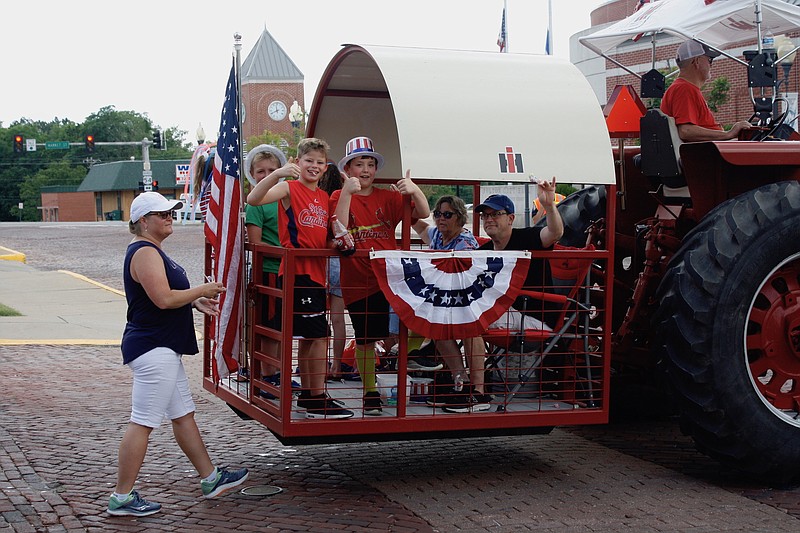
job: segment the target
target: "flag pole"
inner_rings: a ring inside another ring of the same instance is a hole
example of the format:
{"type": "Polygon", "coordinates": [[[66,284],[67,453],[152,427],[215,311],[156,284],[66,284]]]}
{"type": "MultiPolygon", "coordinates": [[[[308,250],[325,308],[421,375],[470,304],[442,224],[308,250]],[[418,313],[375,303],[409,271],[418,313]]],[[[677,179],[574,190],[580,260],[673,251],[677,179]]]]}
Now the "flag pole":
{"type": "Polygon", "coordinates": [[[548,31],[547,35],[548,43],[547,41],[548,49],[548,54],[552,56],[554,52],[553,43],[553,21],[552,0],[548,0],[548,31]]]}
{"type": "Polygon", "coordinates": [[[242,203],[245,199],[244,192],[244,181],[242,177],[249,170],[244,168],[244,142],[242,124],[241,64],[242,35],[236,31],[234,35],[234,43],[236,70],[236,88],[237,92],[236,107],[237,126],[239,133],[239,141],[238,145],[240,201],[239,206],[240,248],[242,256],[242,267],[244,271],[240,273],[239,278],[240,289],[239,308],[239,315],[242,322],[241,334],[239,341],[240,365],[249,371],[250,367],[247,348],[247,342],[249,335],[247,328],[246,312],[247,278],[246,272],[245,230],[245,215],[242,203]]]}
{"type": "Polygon", "coordinates": [[[507,0],[504,0],[504,5],[505,27],[505,46],[503,52],[505,53],[509,53],[509,41],[508,22],[509,20],[507,6],[507,0]]]}

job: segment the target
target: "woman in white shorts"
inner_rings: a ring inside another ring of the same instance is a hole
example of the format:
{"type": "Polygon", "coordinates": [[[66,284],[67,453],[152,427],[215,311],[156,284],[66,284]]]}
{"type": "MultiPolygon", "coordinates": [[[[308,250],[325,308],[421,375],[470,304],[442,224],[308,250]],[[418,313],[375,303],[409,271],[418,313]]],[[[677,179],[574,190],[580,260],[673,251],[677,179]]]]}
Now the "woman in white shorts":
{"type": "Polygon", "coordinates": [[[124,265],[124,285],[128,304],[127,321],[121,344],[123,362],[133,370],[132,412],[128,426],[119,448],[119,463],[116,487],[110,498],[107,511],[113,515],[145,516],[158,512],[162,505],[145,500],[133,488],[146,454],[150,433],[165,419],[170,420],[176,441],[201,477],[201,492],[207,498],[214,497],[244,482],[248,477],[247,469],[232,471],[216,468],[211,461],[194,418],[195,408],[181,358],[183,354],[198,354],[192,314],[193,308],[210,315],[218,315],[218,302],[215,298],[226,289],[221,283],[207,283],[191,289],[185,270],[169,258],[161,249],[161,242],[172,233],[173,210],[181,208],[182,202],[167,199],[157,192],[146,192],[136,197],[131,206],[130,232],[135,235],[127,250],[124,265]]]}

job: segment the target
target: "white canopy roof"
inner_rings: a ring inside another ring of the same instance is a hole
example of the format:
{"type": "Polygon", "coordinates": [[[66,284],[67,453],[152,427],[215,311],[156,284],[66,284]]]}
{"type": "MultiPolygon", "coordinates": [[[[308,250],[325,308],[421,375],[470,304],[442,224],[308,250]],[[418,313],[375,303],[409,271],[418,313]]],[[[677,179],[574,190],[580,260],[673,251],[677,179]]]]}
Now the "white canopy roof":
{"type": "Polygon", "coordinates": [[[379,177],[401,177],[408,168],[414,177],[444,180],[466,180],[504,182],[528,182],[531,174],[543,179],[555,176],[562,183],[611,183],[615,181],[612,152],[601,108],[585,77],[568,61],[548,56],[431,49],[346,45],[330,62],[320,82],[309,116],[307,134],[325,139],[332,146],[331,158],[338,161],[348,140],[359,135],[373,138],[375,149],[387,159],[379,177]]]}
{"type": "Polygon", "coordinates": [[[579,39],[581,43],[601,55],[623,43],[643,34],[664,32],[689,39],[696,39],[718,48],[742,41],[755,39],[757,35],[756,18],[756,3],[760,1],[762,14],[762,31],[769,31],[776,35],[800,29],[800,0],[658,0],[647,4],[630,16],[594,33],[579,39]]]}

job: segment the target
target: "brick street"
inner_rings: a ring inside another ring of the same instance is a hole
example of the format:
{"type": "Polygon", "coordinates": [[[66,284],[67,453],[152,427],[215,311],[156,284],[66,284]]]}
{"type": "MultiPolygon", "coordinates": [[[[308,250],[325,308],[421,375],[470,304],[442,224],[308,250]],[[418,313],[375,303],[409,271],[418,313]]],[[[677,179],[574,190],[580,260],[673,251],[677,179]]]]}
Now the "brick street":
{"type": "MultiPolygon", "coordinates": [[[[232,493],[213,500],[201,499],[197,475],[172,439],[168,425],[153,432],[149,453],[136,488],[146,497],[165,505],[161,513],[145,518],[111,517],[104,512],[116,475],[116,452],[129,415],[131,372],[122,365],[118,346],[27,345],[0,347],[0,371],[3,381],[0,409],[0,531],[403,531],[674,532],[783,532],[800,530],[800,488],[769,488],[728,470],[695,451],[690,440],[680,434],[674,419],[620,421],[606,426],[556,428],[550,435],[285,447],[259,423],[240,420],[225,404],[200,388],[200,356],[185,357],[197,406],[197,420],[214,461],[221,465],[246,466],[252,474],[245,486],[272,485],[285,489],[278,495],[266,497],[232,493]]],[[[0,245],[27,254],[29,267],[38,271],[69,270],[121,289],[121,255],[130,237],[123,223],[55,225],[2,223],[0,227],[0,245]]],[[[164,249],[189,271],[193,284],[200,278],[202,236],[199,227],[178,227],[164,249]]],[[[0,317],[0,331],[9,326],[0,317]]]]}

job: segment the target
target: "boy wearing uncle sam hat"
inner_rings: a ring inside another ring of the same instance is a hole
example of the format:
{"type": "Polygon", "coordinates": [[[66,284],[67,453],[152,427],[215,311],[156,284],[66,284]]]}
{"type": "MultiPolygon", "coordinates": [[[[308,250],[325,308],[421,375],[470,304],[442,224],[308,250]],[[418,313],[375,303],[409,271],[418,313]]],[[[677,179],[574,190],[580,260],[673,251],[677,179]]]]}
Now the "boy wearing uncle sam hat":
{"type": "MultiPolygon", "coordinates": [[[[384,166],[384,157],[375,151],[371,138],[361,136],[353,138],[346,144],[345,157],[340,160],[338,167],[345,175],[342,189],[333,193],[330,200],[330,211],[347,226],[348,231],[353,235],[356,249],[369,250],[396,250],[395,228],[402,218],[403,208],[403,196],[412,196],[412,219],[426,218],[430,213],[426,197],[419,188],[410,178],[410,170],[406,170],[406,176],[388,189],[376,188],[374,184],[376,172],[384,166]]],[[[350,316],[355,334],[356,350],[356,359],[364,390],[364,415],[376,416],[382,414],[380,395],[376,385],[374,343],[389,336],[389,304],[380,289],[367,257],[351,256],[341,258],[341,284],[344,301],[350,316]]]]}
{"type": "MultiPolygon", "coordinates": [[[[249,205],[259,205],[278,202],[278,220],[280,243],[285,248],[308,248],[323,249],[328,247],[329,203],[328,193],[316,187],[326,168],[328,145],[325,141],[314,138],[305,138],[299,142],[297,161],[288,163],[259,181],[246,198],[249,205]],[[298,178],[290,181],[279,181],[280,177],[298,178]]],[[[327,283],[326,260],[325,256],[296,256],[294,270],[295,276],[293,334],[298,340],[298,361],[302,388],[297,406],[305,409],[307,418],[350,418],[354,412],[342,408],[325,394],[325,379],[327,367],[327,347],[328,325],[326,317],[327,297],[325,288],[327,283]]],[[[283,284],[286,262],[282,262],[279,271],[278,286],[283,284]]],[[[281,316],[281,311],[276,309],[276,316],[281,316]]]]}

